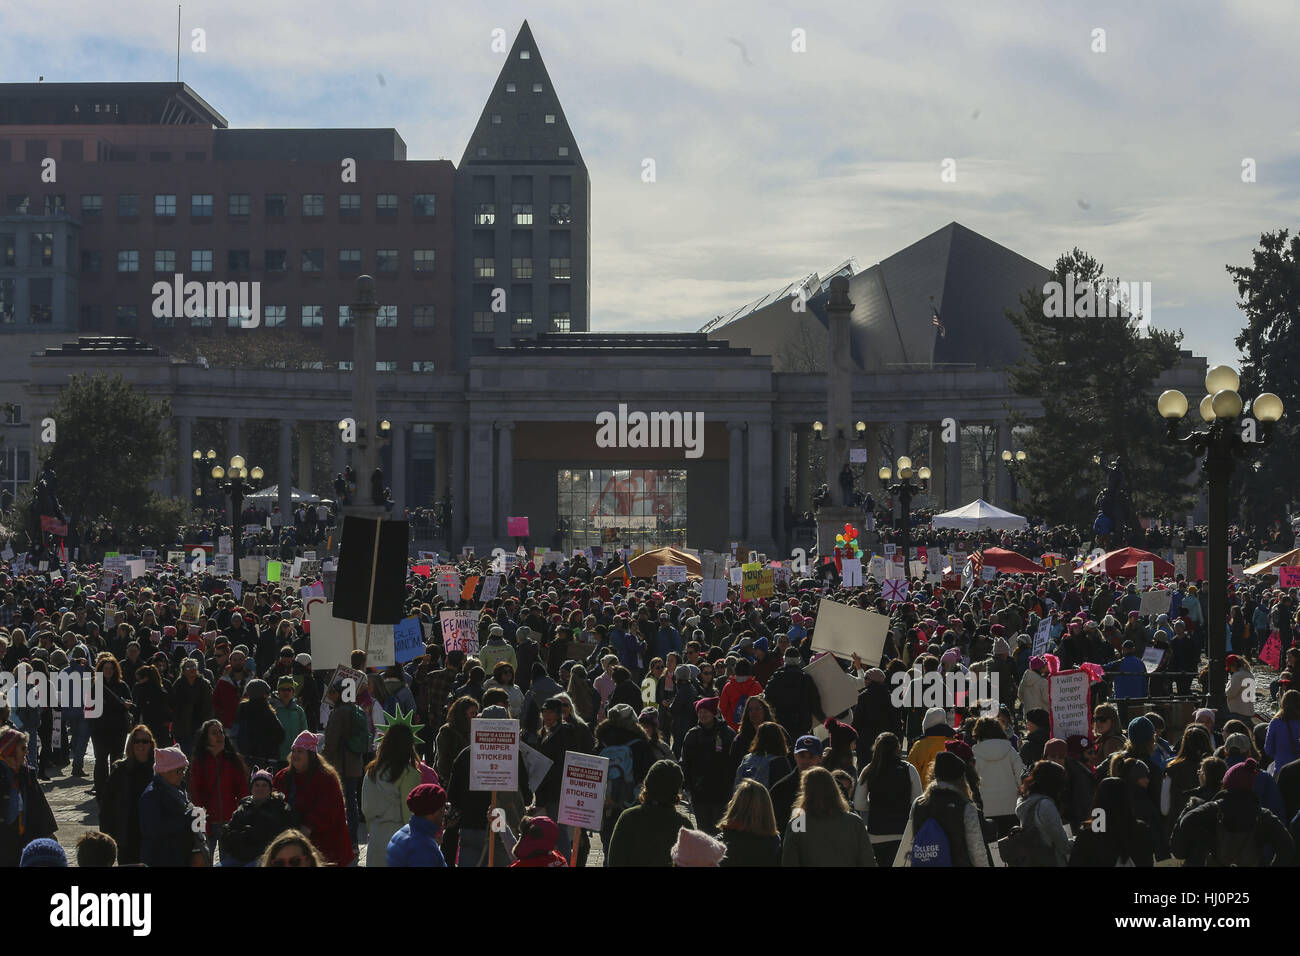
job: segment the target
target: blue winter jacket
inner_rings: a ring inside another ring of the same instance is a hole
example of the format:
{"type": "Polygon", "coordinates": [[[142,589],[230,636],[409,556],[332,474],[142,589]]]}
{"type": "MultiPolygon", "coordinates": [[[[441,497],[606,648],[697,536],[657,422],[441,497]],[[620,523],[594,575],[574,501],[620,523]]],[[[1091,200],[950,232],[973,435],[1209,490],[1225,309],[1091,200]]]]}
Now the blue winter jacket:
{"type": "Polygon", "coordinates": [[[387,844],[386,863],[388,867],[446,867],[446,862],[436,839],[442,828],[422,817],[412,816],[407,824],[397,831],[387,844]]]}

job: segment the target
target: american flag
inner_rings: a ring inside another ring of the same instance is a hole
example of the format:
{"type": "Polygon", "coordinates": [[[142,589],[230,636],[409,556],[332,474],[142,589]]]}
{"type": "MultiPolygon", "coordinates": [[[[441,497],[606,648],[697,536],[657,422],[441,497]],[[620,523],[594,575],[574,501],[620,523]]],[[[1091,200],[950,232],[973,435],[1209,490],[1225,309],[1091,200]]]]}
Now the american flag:
{"type": "Polygon", "coordinates": [[[946,329],[936,308],[933,303],[933,297],[931,297],[932,317],[932,323],[936,328],[940,337],[946,337],[946,329]]]}
{"type": "Polygon", "coordinates": [[[969,560],[972,566],[973,576],[979,578],[982,574],[983,562],[982,553],[977,551],[971,553],[969,560]]]}

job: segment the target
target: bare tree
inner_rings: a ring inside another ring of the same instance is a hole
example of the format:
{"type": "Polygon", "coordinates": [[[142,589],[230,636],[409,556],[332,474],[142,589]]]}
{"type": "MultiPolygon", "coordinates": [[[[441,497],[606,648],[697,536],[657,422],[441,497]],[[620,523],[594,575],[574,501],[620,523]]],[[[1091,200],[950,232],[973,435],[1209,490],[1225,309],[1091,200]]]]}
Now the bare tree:
{"type": "Polygon", "coordinates": [[[826,372],[825,346],[813,337],[809,323],[817,320],[810,316],[804,315],[796,318],[782,345],[774,356],[774,372],[826,372]]]}

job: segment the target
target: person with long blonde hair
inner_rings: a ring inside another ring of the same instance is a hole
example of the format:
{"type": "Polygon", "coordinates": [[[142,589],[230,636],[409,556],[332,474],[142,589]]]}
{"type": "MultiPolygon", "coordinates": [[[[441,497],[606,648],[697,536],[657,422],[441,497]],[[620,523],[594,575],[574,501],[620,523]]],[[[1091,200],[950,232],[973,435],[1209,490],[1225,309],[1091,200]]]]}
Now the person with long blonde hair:
{"type": "Polygon", "coordinates": [[[756,867],[775,867],[781,865],[781,841],[771,798],[766,788],[756,780],[746,779],[741,781],[727,806],[719,825],[720,839],[728,850],[720,866],[756,867]]]}
{"type": "Polygon", "coordinates": [[[819,766],[810,768],[803,773],[789,824],[786,828],[782,849],[782,867],[876,867],[876,859],[863,822],[852,810],[830,770],[819,766]]]}
{"type": "Polygon", "coordinates": [[[323,867],[329,865],[305,834],[298,829],[290,829],[282,833],[269,844],[259,863],[260,867],[323,867]]]}

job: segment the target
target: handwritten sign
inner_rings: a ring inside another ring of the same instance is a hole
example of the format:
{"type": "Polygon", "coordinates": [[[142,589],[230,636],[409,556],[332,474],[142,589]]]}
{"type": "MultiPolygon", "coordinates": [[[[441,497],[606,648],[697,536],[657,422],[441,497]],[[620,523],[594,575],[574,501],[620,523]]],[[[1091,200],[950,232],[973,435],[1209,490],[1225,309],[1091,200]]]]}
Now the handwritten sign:
{"type": "Polygon", "coordinates": [[[909,583],[906,579],[891,579],[883,582],[882,589],[883,596],[887,601],[894,602],[904,602],[908,599],[909,583]]]}
{"type": "Polygon", "coordinates": [[[1140,561],[1136,564],[1135,575],[1135,584],[1139,590],[1144,590],[1155,585],[1154,561],[1140,561]]]}
{"type": "Polygon", "coordinates": [[[1035,656],[1040,656],[1047,652],[1049,646],[1051,629],[1051,619],[1045,619],[1040,622],[1035,632],[1031,653],[1035,656]]]}
{"type": "Polygon", "coordinates": [[[557,821],[560,825],[599,830],[601,826],[608,776],[609,762],[607,758],[575,752],[567,751],[563,765],[557,821]]]}
{"type": "Polygon", "coordinates": [[[510,791],[518,789],[518,769],[519,721],[514,719],[496,719],[476,718],[471,721],[470,748],[470,777],[469,790],[474,791],[510,791]]]}
{"type": "Polygon", "coordinates": [[[853,558],[843,558],[841,564],[842,585],[846,587],[855,587],[864,585],[861,559],[853,558]]]}
{"type": "Polygon", "coordinates": [[[684,566],[670,565],[660,565],[656,571],[656,579],[657,583],[677,582],[682,583],[686,582],[687,578],[687,568],[684,566]]]}
{"type": "Polygon", "coordinates": [[[1049,694],[1050,732],[1053,737],[1065,739],[1072,735],[1086,735],[1090,734],[1089,673],[1080,669],[1059,672],[1049,677],[1049,694]]]}
{"type": "Polygon", "coordinates": [[[394,658],[396,663],[404,664],[424,654],[424,639],[420,619],[416,617],[411,617],[403,620],[394,626],[394,658]]]}
{"type": "Polygon", "coordinates": [[[1283,588],[1287,588],[1300,587],[1300,566],[1278,566],[1279,586],[1283,588]]]}
{"type": "Polygon", "coordinates": [[[727,581],[722,579],[706,579],[701,582],[701,601],[707,603],[715,605],[720,604],[727,599],[727,581]]]}
{"type": "Polygon", "coordinates": [[[502,580],[502,575],[493,574],[486,577],[483,582],[480,599],[484,603],[492,601],[497,598],[502,580]]]}
{"type": "Polygon", "coordinates": [[[1148,674],[1152,673],[1157,669],[1164,658],[1166,652],[1162,649],[1154,646],[1145,649],[1142,656],[1142,662],[1148,674]]]}
{"type": "Polygon", "coordinates": [[[507,535],[511,537],[529,537],[529,517],[507,517],[507,535]]]}
{"type": "Polygon", "coordinates": [[[480,614],[474,610],[445,610],[438,613],[445,651],[461,650],[467,655],[477,653],[479,646],[477,634],[477,620],[480,614]]]}

